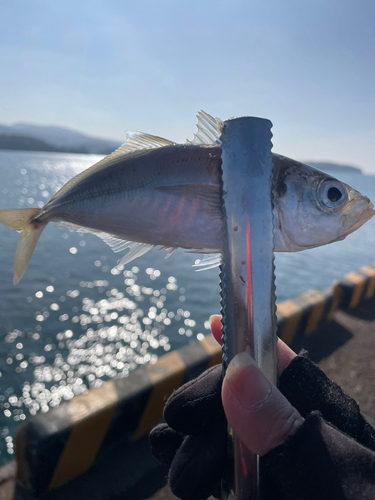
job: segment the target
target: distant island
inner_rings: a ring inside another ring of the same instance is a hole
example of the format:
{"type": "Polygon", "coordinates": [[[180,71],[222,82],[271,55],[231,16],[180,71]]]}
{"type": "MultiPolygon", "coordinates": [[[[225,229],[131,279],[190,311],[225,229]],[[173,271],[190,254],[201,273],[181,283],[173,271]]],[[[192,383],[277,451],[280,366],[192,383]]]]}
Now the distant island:
{"type": "Polygon", "coordinates": [[[305,161],[304,163],[306,163],[324,172],[329,173],[338,173],[343,172],[355,174],[362,174],[361,168],[356,167],[347,165],[328,162],[305,161]]]}
{"type": "MultiPolygon", "coordinates": [[[[0,150],[16,150],[29,151],[52,152],[107,155],[111,153],[121,145],[121,142],[89,136],[77,131],[68,128],[55,126],[45,126],[22,123],[17,123],[13,125],[4,125],[0,124],[0,150]]],[[[334,174],[341,172],[362,174],[361,168],[329,162],[305,161],[305,163],[325,172],[334,174]]]]}
{"type": "Polygon", "coordinates": [[[107,155],[111,153],[121,145],[121,142],[88,136],[82,133],[65,127],[49,126],[43,126],[24,123],[19,123],[12,125],[6,125],[0,124],[0,150],[13,150],[74,153],[107,155]]]}
{"type": "Polygon", "coordinates": [[[74,153],[87,154],[88,152],[85,147],[80,147],[76,148],[59,146],[59,147],[51,145],[44,141],[25,136],[9,135],[0,135],[0,150],[18,150],[27,151],[50,152],[61,152],[74,153]]]}

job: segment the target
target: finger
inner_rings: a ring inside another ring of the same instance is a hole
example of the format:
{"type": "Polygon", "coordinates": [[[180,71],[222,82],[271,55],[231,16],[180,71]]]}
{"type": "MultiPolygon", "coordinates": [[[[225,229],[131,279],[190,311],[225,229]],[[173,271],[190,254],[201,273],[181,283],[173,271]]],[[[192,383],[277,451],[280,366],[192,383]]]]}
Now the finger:
{"type": "Polygon", "coordinates": [[[278,358],[278,370],[279,376],[289,364],[297,355],[292,349],[288,346],[279,338],[277,338],[278,358]]]}
{"type": "Polygon", "coordinates": [[[151,430],[149,436],[149,440],[152,453],[161,463],[169,468],[178,449],[182,444],[184,437],[183,435],[170,428],[167,424],[160,424],[151,430]]]}
{"type": "MultiPolygon", "coordinates": [[[[279,376],[293,359],[293,358],[297,356],[295,352],[286,345],[282,340],[278,338],[277,342],[278,352],[278,370],[279,376]]],[[[217,342],[222,345],[221,319],[221,315],[211,315],[209,319],[212,334],[217,342]]]]}
{"type": "Polygon", "coordinates": [[[295,433],[304,420],[297,411],[280,392],[277,388],[268,381],[257,367],[251,357],[245,353],[241,353],[234,357],[227,369],[223,384],[222,393],[223,405],[229,424],[242,442],[254,453],[263,456],[277,446],[283,443],[287,437],[295,433]]]}
{"type": "Polygon", "coordinates": [[[225,420],[216,423],[204,432],[198,435],[191,435],[186,438],[176,454],[169,472],[169,481],[173,494],[183,500],[201,499],[205,499],[210,496],[220,482],[226,462],[227,448],[227,428],[225,420]]]}
{"type": "Polygon", "coordinates": [[[169,426],[178,431],[184,434],[195,434],[201,432],[204,427],[215,419],[220,419],[225,420],[221,399],[222,368],[219,364],[203,372],[200,376],[193,380],[188,382],[175,391],[168,400],[164,409],[164,417],[169,426]]]}
{"type": "Polygon", "coordinates": [[[222,345],[222,334],[221,327],[222,329],[221,319],[221,315],[211,315],[209,318],[210,325],[212,334],[217,342],[221,345],[222,345]]]}

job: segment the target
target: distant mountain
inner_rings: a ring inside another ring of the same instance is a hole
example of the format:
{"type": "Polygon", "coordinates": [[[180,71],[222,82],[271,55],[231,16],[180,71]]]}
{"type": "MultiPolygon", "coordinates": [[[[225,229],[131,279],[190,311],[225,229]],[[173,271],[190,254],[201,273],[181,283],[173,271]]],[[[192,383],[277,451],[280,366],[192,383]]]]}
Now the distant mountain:
{"type": "Polygon", "coordinates": [[[83,148],[76,148],[78,149],[71,148],[57,147],[40,140],[31,137],[12,135],[0,135],[0,150],[15,150],[32,151],[55,152],[61,152],[76,153],[87,154],[87,151],[83,148]]]}
{"type": "MultiPolygon", "coordinates": [[[[102,138],[92,137],[77,131],[65,127],[37,125],[25,123],[18,123],[11,125],[6,125],[0,124],[0,149],[57,152],[63,152],[89,154],[97,154],[106,155],[111,153],[121,145],[120,142],[102,138]]],[[[335,173],[342,172],[362,174],[362,170],[356,167],[328,162],[306,161],[304,162],[318,169],[328,173],[335,173]]]]}
{"type": "Polygon", "coordinates": [[[304,163],[306,163],[322,171],[329,173],[337,173],[344,172],[349,173],[362,174],[362,173],[361,169],[356,167],[328,162],[305,161],[304,163]]]}
{"type": "Polygon", "coordinates": [[[26,149],[36,151],[53,151],[98,154],[109,154],[119,147],[121,143],[114,141],[100,138],[92,137],[68,128],[53,126],[45,126],[22,123],[17,123],[13,125],[4,125],[0,124],[0,149],[26,149]],[[44,149],[35,149],[37,146],[44,149]],[[28,143],[27,139],[31,139],[28,143]]]}

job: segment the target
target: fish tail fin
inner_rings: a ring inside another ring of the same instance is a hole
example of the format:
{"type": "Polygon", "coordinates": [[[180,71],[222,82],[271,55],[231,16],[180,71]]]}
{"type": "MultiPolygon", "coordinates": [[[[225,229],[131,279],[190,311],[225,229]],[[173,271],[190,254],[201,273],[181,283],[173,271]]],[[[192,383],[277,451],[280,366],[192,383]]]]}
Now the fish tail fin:
{"type": "Polygon", "coordinates": [[[13,282],[17,284],[23,276],[40,235],[47,223],[39,223],[31,219],[41,210],[37,208],[31,209],[12,209],[0,210],[0,222],[10,228],[17,231],[21,231],[21,236],[18,242],[16,252],[15,266],[13,282]]]}

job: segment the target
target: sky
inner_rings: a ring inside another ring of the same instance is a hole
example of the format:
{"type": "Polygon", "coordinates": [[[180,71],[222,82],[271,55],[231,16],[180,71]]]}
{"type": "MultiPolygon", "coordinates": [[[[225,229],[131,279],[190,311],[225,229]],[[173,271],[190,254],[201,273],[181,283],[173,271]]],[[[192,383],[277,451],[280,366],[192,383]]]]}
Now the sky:
{"type": "Polygon", "coordinates": [[[91,135],[124,141],[126,130],[140,130],[181,142],[192,137],[196,124],[195,114],[201,109],[224,120],[234,116],[260,116],[273,121],[273,151],[301,160],[331,161],[353,165],[375,175],[375,90],[375,2],[371,0],[156,0],[65,0],[61,2],[46,0],[11,0],[0,4],[0,123],[24,122],[65,126],[91,135]]]}

